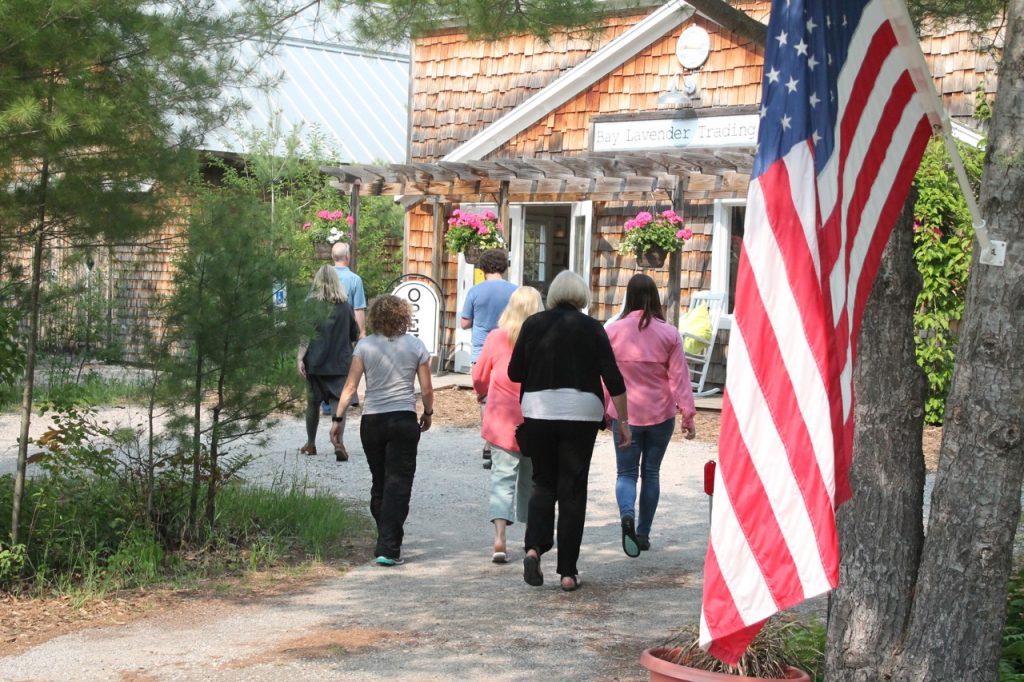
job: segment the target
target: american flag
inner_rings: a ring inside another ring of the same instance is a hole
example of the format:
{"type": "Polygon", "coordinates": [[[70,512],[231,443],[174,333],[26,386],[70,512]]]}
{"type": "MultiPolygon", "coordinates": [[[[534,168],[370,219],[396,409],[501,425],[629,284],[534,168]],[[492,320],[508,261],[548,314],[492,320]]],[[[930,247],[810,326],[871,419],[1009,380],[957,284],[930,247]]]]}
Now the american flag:
{"type": "Polygon", "coordinates": [[[859,323],[884,250],[938,116],[933,97],[919,96],[914,82],[932,87],[923,73],[923,58],[901,3],[855,0],[778,0],[773,5],[767,36],[758,145],[749,193],[728,362],[710,539],[705,566],[700,643],[719,659],[734,664],[769,616],[836,587],[839,561],[834,509],[850,496],[848,474],[852,444],[852,377],[859,323]]]}

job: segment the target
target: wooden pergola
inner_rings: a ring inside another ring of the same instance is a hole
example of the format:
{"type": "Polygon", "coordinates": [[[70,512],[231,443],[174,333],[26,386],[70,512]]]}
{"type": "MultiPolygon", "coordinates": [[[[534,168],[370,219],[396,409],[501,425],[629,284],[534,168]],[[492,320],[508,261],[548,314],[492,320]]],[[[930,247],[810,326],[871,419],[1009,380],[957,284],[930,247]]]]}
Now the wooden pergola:
{"type": "MultiPolygon", "coordinates": [[[[335,178],[334,186],[351,197],[350,213],[358,220],[359,196],[401,196],[407,207],[423,202],[440,207],[446,204],[494,202],[498,205],[499,221],[508,226],[509,204],[525,202],[623,201],[671,201],[674,210],[681,212],[685,203],[718,198],[732,198],[746,191],[753,160],[753,149],[740,149],[659,151],[654,152],[598,153],[563,157],[500,159],[487,161],[414,163],[403,164],[323,166],[320,171],[335,178]]],[[[444,210],[433,210],[432,276],[439,282],[443,264],[444,210]]],[[[670,255],[668,313],[673,322],[678,321],[681,255],[677,252],[670,255]]]]}

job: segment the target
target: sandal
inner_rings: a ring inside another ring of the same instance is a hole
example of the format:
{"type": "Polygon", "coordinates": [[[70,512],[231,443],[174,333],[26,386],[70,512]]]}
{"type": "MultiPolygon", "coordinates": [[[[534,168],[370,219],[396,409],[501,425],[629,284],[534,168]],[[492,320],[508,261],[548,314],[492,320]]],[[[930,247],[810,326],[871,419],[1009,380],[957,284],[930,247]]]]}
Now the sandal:
{"type": "Polygon", "coordinates": [[[508,557],[507,552],[494,552],[492,555],[492,562],[498,564],[503,564],[508,563],[508,557]]]}
{"type": "Polygon", "coordinates": [[[312,455],[311,456],[318,454],[315,445],[308,445],[308,444],[299,449],[300,454],[312,455]]]}
{"type": "Polygon", "coordinates": [[[576,591],[581,586],[582,582],[579,575],[573,575],[571,576],[562,576],[561,589],[566,592],[576,591]],[[565,582],[566,578],[572,581],[571,585],[567,586],[565,582]]]}
{"type": "Polygon", "coordinates": [[[526,583],[532,586],[543,586],[543,575],[540,569],[540,560],[539,556],[528,553],[525,557],[523,562],[524,568],[524,579],[526,583]]]}

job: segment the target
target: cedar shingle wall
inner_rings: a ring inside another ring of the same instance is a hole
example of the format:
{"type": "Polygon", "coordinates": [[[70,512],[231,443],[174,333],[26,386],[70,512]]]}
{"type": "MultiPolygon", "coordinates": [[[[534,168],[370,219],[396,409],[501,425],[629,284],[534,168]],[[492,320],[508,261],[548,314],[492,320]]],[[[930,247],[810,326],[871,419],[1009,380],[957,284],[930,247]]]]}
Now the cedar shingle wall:
{"type": "Polygon", "coordinates": [[[496,41],[470,40],[462,33],[452,32],[425,37],[415,41],[412,54],[410,158],[416,161],[434,161],[447,154],[618,35],[644,16],[610,16],[602,29],[592,36],[572,37],[565,34],[553,35],[549,44],[531,36],[514,36],[496,41]]]}

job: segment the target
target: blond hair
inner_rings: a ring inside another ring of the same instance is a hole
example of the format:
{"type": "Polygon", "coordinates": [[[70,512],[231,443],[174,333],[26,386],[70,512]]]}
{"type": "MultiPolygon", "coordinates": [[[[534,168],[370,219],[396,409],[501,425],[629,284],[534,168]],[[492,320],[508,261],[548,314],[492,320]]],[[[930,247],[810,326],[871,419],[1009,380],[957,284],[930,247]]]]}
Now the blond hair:
{"type": "Polygon", "coordinates": [[[516,342],[522,325],[526,318],[542,310],[543,306],[540,292],[535,288],[528,286],[520,286],[513,293],[505,309],[499,318],[498,327],[506,333],[510,344],[514,346],[516,342]]]}
{"type": "Polygon", "coordinates": [[[347,303],[347,294],[342,286],[337,272],[333,265],[324,265],[315,273],[308,298],[312,300],[325,301],[336,303],[347,303]]]}

